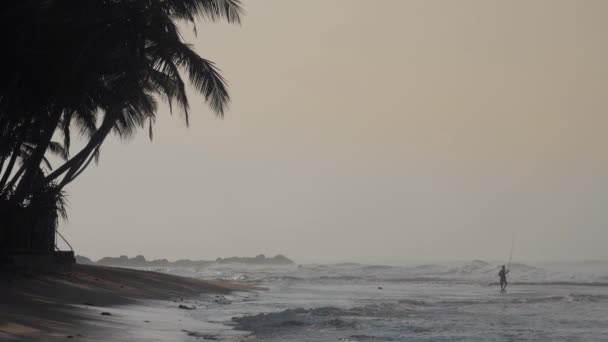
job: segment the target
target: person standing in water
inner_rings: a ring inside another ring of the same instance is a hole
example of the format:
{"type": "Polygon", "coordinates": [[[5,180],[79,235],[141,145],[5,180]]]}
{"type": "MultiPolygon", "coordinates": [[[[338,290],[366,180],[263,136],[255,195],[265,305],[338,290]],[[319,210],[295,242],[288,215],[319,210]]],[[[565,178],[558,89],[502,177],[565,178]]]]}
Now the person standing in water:
{"type": "Polygon", "coordinates": [[[498,275],[500,279],[501,293],[504,292],[506,292],[506,288],[508,284],[506,277],[507,273],[510,271],[506,270],[505,265],[502,265],[501,269],[498,274],[498,275]]]}

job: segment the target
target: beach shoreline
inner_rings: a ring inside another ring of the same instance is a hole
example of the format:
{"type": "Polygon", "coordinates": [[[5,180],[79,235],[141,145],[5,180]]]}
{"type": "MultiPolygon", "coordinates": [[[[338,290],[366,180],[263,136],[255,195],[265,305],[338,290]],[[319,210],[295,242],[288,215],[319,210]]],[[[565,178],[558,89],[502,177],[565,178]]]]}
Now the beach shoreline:
{"type": "Polygon", "coordinates": [[[76,264],[68,271],[44,274],[4,276],[0,283],[0,339],[12,341],[64,340],[68,338],[89,341],[119,340],[124,337],[127,341],[147,340],[152,336],[162,336],[164,340],[183,340],[187,336],[205,338],[204,324],[193,321],[184,313],[202,304],[202,295],[222,295],[237,291],[253,291],[262,289],[251,286],[220,281],[189,278],[147,271],[101,266],[82,265],[76,264]]]}

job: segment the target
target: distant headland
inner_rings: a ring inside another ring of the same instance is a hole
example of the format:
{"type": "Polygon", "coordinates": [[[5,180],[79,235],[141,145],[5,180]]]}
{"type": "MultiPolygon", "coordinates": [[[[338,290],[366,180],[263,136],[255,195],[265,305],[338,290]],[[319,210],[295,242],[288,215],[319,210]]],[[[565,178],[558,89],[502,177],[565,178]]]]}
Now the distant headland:
{"type": "Polygon", "coordinates": [[[166,259],[147,260],[142,254],[132,258],[124,255],[117,257],[104,257],[95,262],[84,256],[76,255],[76,262],[80,264],[127,267],[206,267],[218,264],[235,264],[258,265],[291,265],[296,263],[280,253],[273,257],[267,257],[262,254],[253,257],[238,257],[218,258],[214,261],[206,260],[196,260],[182,259],[175,261],[170,261],[166,259]]]}

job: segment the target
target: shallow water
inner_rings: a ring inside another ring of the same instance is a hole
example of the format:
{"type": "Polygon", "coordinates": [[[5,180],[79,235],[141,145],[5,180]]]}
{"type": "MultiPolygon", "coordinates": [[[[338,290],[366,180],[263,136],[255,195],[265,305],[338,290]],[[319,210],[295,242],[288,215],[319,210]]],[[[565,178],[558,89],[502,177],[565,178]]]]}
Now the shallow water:
{"type": "Polygon", "coordinates": [[[168,273],[245,282],[267,287],[269,291],[257,293],[238,293],[221,298],[212,296],[208,305],[191,313],[197,320],[214,323],[226,328],[213,333],[220,339],[230,340],[240,335],[251,335],[266,341],[513,341],[524,340],[547,341],[591,341],[608,340],[608,275],[602,265],[589,268],[560,266],[542,267],[514,264],[510,276],[510,285],[506,294],[500,294],[496,283],[498,266],[481,261],[475,261],[470,263],[443,265],[395,266],[347,264],[276,267],[219,266],[202,269],[159,269],[168,273]]]}

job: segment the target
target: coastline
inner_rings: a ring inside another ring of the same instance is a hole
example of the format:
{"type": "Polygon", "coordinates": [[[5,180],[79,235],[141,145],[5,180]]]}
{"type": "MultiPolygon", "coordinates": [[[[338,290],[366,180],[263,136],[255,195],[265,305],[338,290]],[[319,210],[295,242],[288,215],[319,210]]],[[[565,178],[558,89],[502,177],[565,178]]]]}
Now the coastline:
{"type": "Polygon", "coordinates": [[[162,340],[184,340],[186,336],[205,340],[205,332],[198,331],[204,324],[193,321],[184,313],[189,310],[180,307],[188,308],[201,304],[199,296],[205,294],[227,294],[231,292],[261,290],[256,287],[219,281],[189,278],[147,271],[101,266],[75,264],[69,271],[32,276],[20,275],[0,280],[0,339],[11,341],[63,340],[67,338],[88,341],[120,340],[130,334],[126,341],[148,340],[152,337],[163,336],[162,340]]]}

